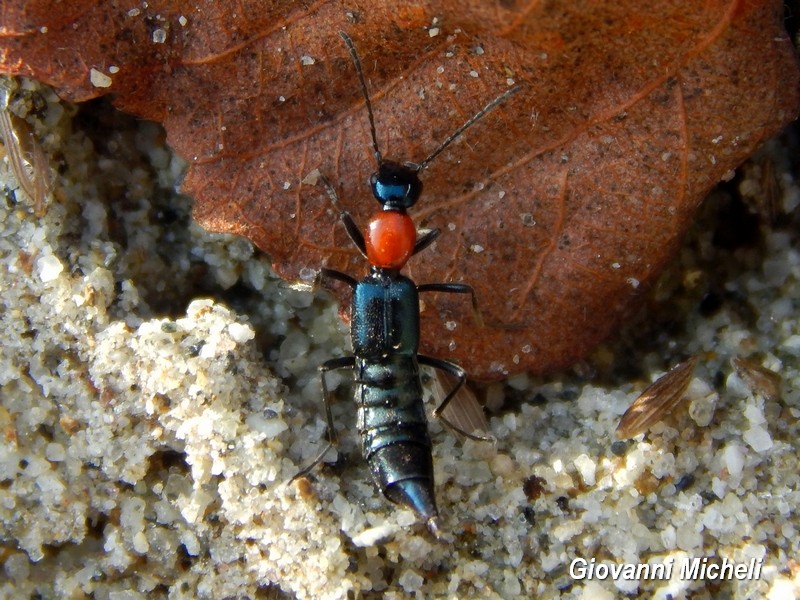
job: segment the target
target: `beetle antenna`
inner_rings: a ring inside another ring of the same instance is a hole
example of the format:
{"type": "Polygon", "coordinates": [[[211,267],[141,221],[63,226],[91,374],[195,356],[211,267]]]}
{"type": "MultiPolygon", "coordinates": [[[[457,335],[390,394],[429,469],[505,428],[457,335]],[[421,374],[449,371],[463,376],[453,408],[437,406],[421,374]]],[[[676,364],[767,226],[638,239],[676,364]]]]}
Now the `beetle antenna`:
{"type": "Polygon", "coordinates": [[[468,120],[448,137],[426,158],[421,162],[415,165],[408,165],[415,167],[417,171],[422,171],[435,158],[464,132],[497,106],[511,96],[519,91],[523,87],[520,85],[516,85],[500,95],[490,102],[468,120]]]}
{"type": "Polygon", "coordinates": [[[362,69],[361,62],[354,44],[349,35],[343,31],[339,32],[346,45],[351,56],[361,87],[365,100],[369,120],[373,149],[378,165],[382,164],[382,156],[377,143],[375,123],[370,98],[362,69]]]}

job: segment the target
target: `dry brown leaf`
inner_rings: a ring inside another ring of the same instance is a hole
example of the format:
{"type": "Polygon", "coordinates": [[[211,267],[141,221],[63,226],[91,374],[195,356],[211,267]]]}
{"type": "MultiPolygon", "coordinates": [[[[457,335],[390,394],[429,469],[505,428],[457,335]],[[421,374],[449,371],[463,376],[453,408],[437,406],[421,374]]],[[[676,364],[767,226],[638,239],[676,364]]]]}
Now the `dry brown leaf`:
{"type": "Polygon", "coordinates": [[[184,189],[195,196],[197,221],[212,229],[244,234],[272,256],[277,270],[291,280],[325,265],[358,275],[366,266],[350,245],[322,188],[300,183],[315,168],[335,182],[344,205],[363,224],[376,208],[364,181],[374,169],[363,99],[339,30],[349,31],[359,50],[371,90],[382,152],[397,161],[420,160],[463,121],[516,80],[527,88],[471,129],[422,174],[426,189],[414,214],[419,226],[445,230],[434,246],[413,260],[408,271],[417,282],[464,281],[475,286],[485,321],[512,327],[477,327],[465,298],[442,294],[426,299],[423,321],[423,352],[457,359],[473,377],[491,379],[522,371],[547,372],[566,366],[585,354],[619,325],[675,252],[699,202],[714,184],[798,113],[798,62],[782,24],[782,3],[776,0],[656,1],[645,6],[635,1],[487,2],[483,1],[403,3],[376,0],[360,7],[336,1],[301,3],[152,1],[137,8],[101,1],[6,0],[2,6],[1,71],[42,79],[74,101],[112,92],[118,107],[164,124],[170,144],[191,163],[184,189]]]}
{"type": "MultiPolygon", "coordinates": [[[[489,441],[490,427],[482,406],[475,393],[466,383],[452,399],[442,412],[445,424],[451,429],[462,441],[467,438],[459,432],[466,432],[483,441],[489,441]]],[[[432,387],[434,394],[435,402],[441,403],[453,387],[457,384],[457,380],[443,371],[435,370],[433,374],[432,387]]]]}

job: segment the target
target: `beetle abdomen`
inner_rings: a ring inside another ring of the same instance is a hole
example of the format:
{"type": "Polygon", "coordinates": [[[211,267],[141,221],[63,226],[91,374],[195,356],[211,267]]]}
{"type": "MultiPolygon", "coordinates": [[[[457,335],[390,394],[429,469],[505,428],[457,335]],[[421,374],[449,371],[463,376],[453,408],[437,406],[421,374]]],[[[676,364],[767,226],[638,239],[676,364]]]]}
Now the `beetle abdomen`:
{"type": "Polygon", "coordinates": [[[363,454],[370,468],[375,484],[389,500],[408,507],[428,519],[437,515],[434,493],[433,467],[431,453],[431,442],[428,431],[416,356],[391,355],[383,358],[379,361],[356,359],[357,384],[355,395],[358,406],[358,429],[361,436],[363,454]]]}

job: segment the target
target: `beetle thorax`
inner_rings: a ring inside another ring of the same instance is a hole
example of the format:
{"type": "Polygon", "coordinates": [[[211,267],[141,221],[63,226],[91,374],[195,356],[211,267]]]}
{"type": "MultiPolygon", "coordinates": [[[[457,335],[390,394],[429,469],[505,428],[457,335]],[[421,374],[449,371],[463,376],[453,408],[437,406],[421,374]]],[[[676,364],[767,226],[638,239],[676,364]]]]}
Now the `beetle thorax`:
{"type": "Polygon", "coordinates": [[[410,216],[403,211],[391,210],[384,210],[376,213],[371,219],[367,227],[364,238],[368,260],[372,266],[390,269],[401,269],[413,253],[416,237],[416,229],[410,216]]]}

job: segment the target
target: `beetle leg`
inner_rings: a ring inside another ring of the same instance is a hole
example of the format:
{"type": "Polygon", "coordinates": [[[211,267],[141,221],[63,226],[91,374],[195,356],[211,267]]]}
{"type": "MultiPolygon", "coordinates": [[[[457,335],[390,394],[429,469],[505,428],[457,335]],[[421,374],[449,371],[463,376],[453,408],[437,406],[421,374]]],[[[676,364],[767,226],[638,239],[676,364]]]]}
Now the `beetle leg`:
{"type": "Polygon", "coordinates": [[[426,231],[423,235],[417,237],[412,254],[414,255],[420,252],[429,246],[437,239],[441,232],[438,228],[426,231]]]}
{"type": "Polygon", "coordinates": [[[340,218],[351,240],[365,258],[367,255],[366,248],[363,235],[348,211],[340,211],[340,218]]]}
{"type": "Polygon", "coordinates": [[[322,268],[319,274],[320,279],[331,279],[343,282],[350,286],[351,288],[355,288],[357,284],[357,280],[348,274],[332,269],[322,268]]]}
{"type": "Polygon", "coordinates": [[[478,304],[474,290],[471,285],[456,283],[430,283],[428,284],[422,284],[417,286],[417,291],[422,292],[431,291],[435,292],[456,293],[463,293],[470,294],[473,310],[474,317],[479,327],[484,327],[484,320],[478,304]]]}
{"type": "Polygon", "coordinates": [[[332,204],[339,213],[340,218],[351,240],[365,258],[367,255],[363,234],[347,210],[342,209],[339,203],[338,195],[330,182],[324,175],[320,175],[320,179],[325,187],[332,204]]]}
{"type": "Polygon", "coordinates": [[[292,477],[288,483],[290,484],[299,478],[308,474],[316,465],[320,463],[329,450],[338,445],[338,439],[333,420],[331,408],[331,395],[328,389],[325,375],[327,371],[345,368],[354,368],[355,364],[355,356],[344,356],[330,359],[325,362],[319,367],[326,415],[328,434],[328,442],[314,460],[292,477]]]}
{"type": "Polygon", "coordinates": [[[433,410],[433,416],[438,419],[453,431],[470,439],[478,441],[493,441],[494,437],[488,436],[476,435],[465,431],[448,420],[443,414],[444,410],[450,402],[464,385],[466,380],[466,373],[463,368],[456,364],[451,362],[424,355],[418,355],[418,363],[435,368],[445,372],[451,375],[457,379],[457,383],[447,394],[440,404],[433,410]]]}

